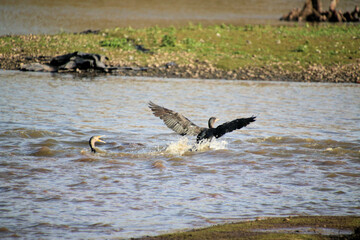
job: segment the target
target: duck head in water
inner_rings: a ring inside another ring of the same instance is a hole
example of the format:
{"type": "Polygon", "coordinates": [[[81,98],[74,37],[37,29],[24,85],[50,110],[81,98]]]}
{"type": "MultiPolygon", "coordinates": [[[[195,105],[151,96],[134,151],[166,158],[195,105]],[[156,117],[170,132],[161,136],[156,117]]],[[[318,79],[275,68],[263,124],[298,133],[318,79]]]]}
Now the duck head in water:
{"type": "Polygon", "coordinates": [[[104,137],[104,135],[100,135],[102,136],[93,136],[89,139],[89,143],[91,151],[91,152],[96,153],[95,143],[98,142],[105,143],[107,143],[99,138],[104,137]]]}

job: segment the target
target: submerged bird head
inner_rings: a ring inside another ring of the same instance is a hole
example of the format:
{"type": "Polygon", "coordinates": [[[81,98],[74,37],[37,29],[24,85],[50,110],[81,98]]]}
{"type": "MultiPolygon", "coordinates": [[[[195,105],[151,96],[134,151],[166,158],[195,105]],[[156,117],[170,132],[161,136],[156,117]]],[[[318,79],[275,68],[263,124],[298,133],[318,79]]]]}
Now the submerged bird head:
{"type": "Polygon", "coordinates": [[[99,138],[106,136],[105,135],[101,135],[99,136],[92,136],[89,141],[90,148],[93,153],[96,153],[95,144],[96,142],[107,143],[99,138]]]}
{"type": "Polygon", "coordinates": [[[214,128],[215,121],[216,123],[219,119],[215,117],[211,117],[208,122],[208,127],[210,128],[214,128]]]}

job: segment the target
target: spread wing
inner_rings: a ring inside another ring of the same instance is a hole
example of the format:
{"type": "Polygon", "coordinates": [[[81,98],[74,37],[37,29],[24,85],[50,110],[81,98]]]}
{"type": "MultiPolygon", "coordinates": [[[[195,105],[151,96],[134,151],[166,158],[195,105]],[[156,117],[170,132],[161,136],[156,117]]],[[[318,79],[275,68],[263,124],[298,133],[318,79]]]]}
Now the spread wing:
{"type": "Polygon", "coordinates": [[[254,116],[253,116],[249,118],[242,118],[236,119],[232,121],[227,122],[215,128],[214,132],[214,136],[217,138],[218,138],[229,132],[231,132],[237,129],[239,129],[246,126],[252,122],[254,122],[256,117],[254,116]]]}
{"type": "Polygon", "coordinates": [[[157,105],[150,101],[149,104],[149,108],[152,110],[153,114],[163,120],[167,127],[168,127],[177,133],[181,135],[198,135],[201,131],[203,128],[199,127],[193,123],[188,119],[182,115],[176,112],[166,108],[157,105]]]}

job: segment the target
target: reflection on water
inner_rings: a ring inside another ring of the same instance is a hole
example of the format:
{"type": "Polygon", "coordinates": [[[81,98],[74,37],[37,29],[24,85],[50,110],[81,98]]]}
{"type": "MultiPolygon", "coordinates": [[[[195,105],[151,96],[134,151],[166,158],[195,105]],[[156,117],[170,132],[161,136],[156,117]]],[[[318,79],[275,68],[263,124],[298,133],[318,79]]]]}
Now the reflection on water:
{"type": "MultiPolygon", "coordinates": [[[[282,0],[254,0],[250,1],[242,0],[224,0],[220,1],[216,0],[184,0],[180,1],[176,0],[138,0],[126,1],[112,0],[94,1],[80,0],[74,1],[70,0],[54,1],[32,0],[2,0],[0,3],[0,35],[10,34],[49,33],[58,33],[59,31],[74,32],[78,32],[90,29],[100,29],[131,26],[133,27],[183,25],[189,22],[207,24],[219,24],[224,23],[237,25],[242,24],[280,24],[278,19],[284,14],[288,13],[292,8],[302,8],[305,0],[294,0],[290,1],[282,0]]],[[[357,0],[339,1],[338,8],[344,12],[353,10],[355,6],[359,4],[357,0]]],[[[328,9],[329,1],[323,0],[323,8],[328,9]]],[[[287,24],[283,22],[281,24],[287,24]]]]}
{"type": "Polygon", "coordinates": [[[84,78],[74,78],[68,75],[55,75],[2,71],[0,85],[0,217],[1,227],[0,238],[18,236],[29,239],[40,238],[97,238],[134,237],[243,219],[252,219],[259,216],[317,215],[359,215],[360,125],[359,101],[360,89],[358,85],[269,82],[142,78],[127,78],[111,76],[92,79],[84,78]],[[173,133],[146,107],[149,100],[180,112],[200,126],[206,126],[208,116],[217,116],[223,122],[239,117],[257,115],[257,121],[245,128],[228,134],[209,145],[196,146],[194,137],[184,138],[173,133]],[[96,143],[100,151],[97,155],[90,152],[88,141],[92,135],[105,135],[106,144],[96,143]]]}

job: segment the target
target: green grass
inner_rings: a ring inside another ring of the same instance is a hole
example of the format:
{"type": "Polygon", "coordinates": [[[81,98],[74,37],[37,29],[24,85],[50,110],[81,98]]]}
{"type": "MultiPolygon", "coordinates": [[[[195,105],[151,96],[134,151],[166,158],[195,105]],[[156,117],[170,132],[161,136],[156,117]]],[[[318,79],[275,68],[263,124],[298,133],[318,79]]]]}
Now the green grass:
{"type": "Polygon", "coordinates": [[[189,24],[188,26],[176,28],[172,27],[163,28],[153,27],[137,29],[130,28],[119,28],[103,30],[99,35],[90,34],[86,35],[62,33],[54,35],[40,35],[6,36],[0,37],[0,52],[4,57],[16,55],[39,56],[39,55],[54,56],[75,51],[79,51],[103,54],[109,57],[113,64],[141,65],[162,64],[170,61],[174,61],[179,64],[188,64],[201,61],[205,61],[212,65],[225,70],[234,70],[244,67],[261,67],[273,64],[280,64],[284,69],[297,70],[316,64],[326,66],[353,63],[359,60],[360,52],[360,26],[348,24],[340,25],[326,24],[322,25],[288,26],[272,26],[252,25],[240,26],[224,25],[207,26],[189,24]],[[136,50],[135,45],[142,45],[146,48],[150,49],[153,54],[144,53],[136,50]]]}

